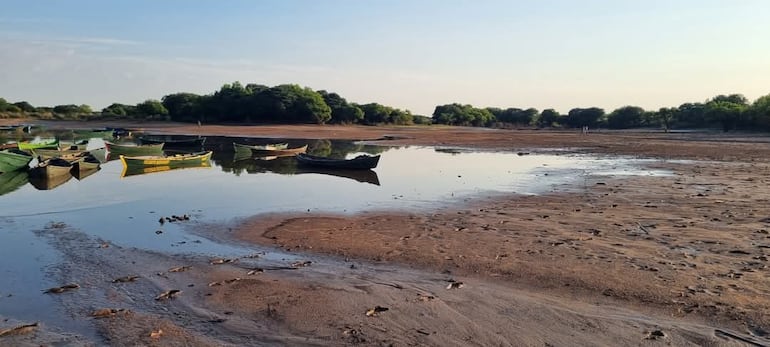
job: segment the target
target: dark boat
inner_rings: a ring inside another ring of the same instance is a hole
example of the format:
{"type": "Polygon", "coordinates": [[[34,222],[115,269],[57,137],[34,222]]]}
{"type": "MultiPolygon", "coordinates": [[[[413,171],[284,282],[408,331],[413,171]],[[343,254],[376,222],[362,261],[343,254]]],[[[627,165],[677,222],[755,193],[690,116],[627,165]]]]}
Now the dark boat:
{"type": "Polygon", "coordinates": [[[205,142],[206,138],[205,137],[201,137],[190,139],[175,140],[155,139],[148,138],[144,137],[139,138],[140,143],[144,145],[159,144],[164,143],[164,149],[173,148],[199,148],[203,146],[205,142]]]}
{"type": "Polygon", "coordinates": [[[105,141],[105,144],[112,157],[116,158],[120,155],[132,156],[153,155],[162,155],[163,153],[164,143],[145,145],[132,145],[118,144],[105,141]]]}
{"type": "Polygon", "coordinates": [[[365,170],[375,168],[378,164],[381,155],[372,156],[366,155],[360,155],[351,159],[338,159],[316,156],[305,154],[298,154],[296,158],[299,164],[307,166],[336,169],[365,170]]]}

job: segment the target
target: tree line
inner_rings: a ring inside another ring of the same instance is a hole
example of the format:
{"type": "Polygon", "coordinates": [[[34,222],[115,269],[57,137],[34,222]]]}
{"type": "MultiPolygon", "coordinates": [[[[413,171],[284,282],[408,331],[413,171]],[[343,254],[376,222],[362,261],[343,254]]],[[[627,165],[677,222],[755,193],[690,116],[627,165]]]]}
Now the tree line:
{"type": "Polygon", "coordinates": [[[10,103],[0,97],[0,117],[17,117],[26,116],[57,119],[132,119],[214,123],[263,123],[286,124],[302,123],[323,124],[362,124],[366,125],[389,124],[405,125],[416,124],[440,124],[485,127],[579,128],[583,126],[616,129],[647,128],[720,128],[725,131],[736,129],[757,129],[770,130],[770,94],[759,98],[751,103],[741,94],[719,95],[703,102],[685,103],[677,107],[666,107],[650,111],[637,106],[623,106],[609,113],[597,107],[571,109],[567,114],[561,114],[553,109],[538,110],[534,108],[478,108],[471,105],[456,103],[436,106],[431,117],[415,115],[408,111],[376,103],[359,104],[350,102],[336,93],[312,89],[293,84],[284,84],[271,87],[251,83],[244,86],[239,82],[233,82],[210,94],[176,93],[163,96],[160,101],[151,99],[133,105],[114,103],[95,113],[89,105],[59,105],[52,107],[35,107],[25,101],[10,103]]]}
{"type": "Polygon", "coordinates": [[[686,128],[720,128],[724,131],[736,129],[757,129],[770,130],[770,94],[759,98],[751,103],[741,94],[717,95],[703,102],[685,103],[677,107],[665,107],[653,111],[649,111],[637,106],[624,106],[607,113],[601,108],[596,107],[586,108],[573,108],[566,114],[561,114],[553,109],[546,109],[541,112],[533,108],[522,109],[516,108],[503,109],[494,107],[480,108],[456,103],[436,106],[432,119],[434,123],[452,125],[492,127],[517,126],[546,128],[550,127],[561,128],[580,128],[584,126],[591,128],[629,129],[634,128],[661,128],[665,129],[686,128]]]}
{"type": "Polygon", "coordinates": [[[317,91],[292,84],[286,84],[270,87],[258,84],[242,85],[239,81],[223,86],[213,93],[204,95],[189,93],[177,93],[166,95],[160,100],[149,100],[133,105],[114,103],[97,112],[93,112],[88,105],[58,105],[52,108],[46,107],[34,107],[26,102],[10,104],[0,98],[0,114],[21,116],[25,115],[44,118],[67,119],[127,119],[168,120],[184,122],[223,123],[264,123],[287,124],[301,123],[324,124],[363,124],[367,125],[386,124],[408,125],[430,123],[430,117],[415,115],[408,111],[376,103],[359,104],[349,102],[338,94],[321,90],[317,91]]]}

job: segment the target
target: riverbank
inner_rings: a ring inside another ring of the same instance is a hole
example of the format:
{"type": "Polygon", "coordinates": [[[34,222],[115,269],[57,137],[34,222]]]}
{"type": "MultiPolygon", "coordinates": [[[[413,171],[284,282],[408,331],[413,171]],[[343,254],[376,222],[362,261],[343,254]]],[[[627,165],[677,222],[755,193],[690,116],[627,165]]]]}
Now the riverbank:
{"type": "Polygon", "coordinates": [[[448,209],[419,214],[394,211],[370,211],[357,215],[261,215],[230,225],[205,225],[190,232],[235,243],[279,250],[291,255],[291,259],[268,261],[257,256],[220,264],[204,257],[155,254],[115,246],[103,249],[71,230],[72,239],[57,235],[50,241],[71,261],[63,277],[92,285],[88,289],[100,294],[61,297],[77,318],[86,320],[89,310],[104,306],[129,308],[132,312],[97,321],[100,333],[114,345],[342,345],[553,345],[747,345],[740,338],[770,344],[770,291],[767,268],[770,249],[770,144],[767,137],[752,135],[601,132],[584,135],[577,133],[441,127],[247,126],[193,126],[177,124],[120,124],[160,133],[296,138],[356,139],[391,144],[407,144],[534,152],[544,148],[661,159],[649,165],[674,172],[672,176],[590,176],[547,195],[480,197],[448,209]],[[114,285],[108,279],[135,273],[142,276],[138,283],[114,285]],[[173,288],[184,291],[177,299],[155,302],[154,295],[173,288]],[[170,267],[191,266],[187,271],[169,273],[170,267]],[[165,333],[151,337],[159,329],[165,333]]]}

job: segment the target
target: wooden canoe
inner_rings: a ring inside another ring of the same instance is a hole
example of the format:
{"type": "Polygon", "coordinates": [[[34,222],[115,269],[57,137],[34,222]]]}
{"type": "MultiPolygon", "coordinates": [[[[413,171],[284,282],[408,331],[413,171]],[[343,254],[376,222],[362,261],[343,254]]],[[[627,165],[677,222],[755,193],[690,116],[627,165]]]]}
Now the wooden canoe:
{"type": "Polygon", "coordinates": [[[203,162],[207,162],[210,158],[212,154],[212,151],[206,151],[202,152],[199,152],[187,154],[181,154],[170,156],[136,156],[130,157],[121,155],[120,159],[125,167],[129,167],[133,166],[137,167],[154,166],[168,166],[172,167],[176,166],[195,165],[199,165],[203,162]]]}
{"type": "Polygon", "coordinates": [[[378,164],[380,157],[379,155],[374,156],[364,155],[360,155],[351,159],[337,159],[325,157],[315,156],[305,154],[301,154],[296,157],[299,164],[307,166],[328,168],[337,169],[362,170],[374,169],[378,164]]]}
{"type": "Polygon", "coordinates": [[[72,167],[72,162],[59,158],[53,158],[41,162],[35,167],[30,170],[30,177],[42,177],[51,178],[59,176],[71,176],[70,171],[72,167]]]}
{"type": "Polygon", "coordinates": [[[29,154],[23,151],[16,149],[8,149],[0,151],[0,172],[6,172],[15,171],[22,168],[28,166],[31,161],[33,157],[29,154]]]}
{"type": "Polygon", "coordinates": [[[121,155],[130,156],[150,156],[154,155],[158,156],[163,154],[164,143],[145,145],[126,145],[113,143],[105,141],[105,145],[110,153],[113,157],[121,155]]]}
{"type": "Polygon", "coordinates": [[[234,142],[233,145],[235,151],[241,151],[264,150],[284,150],[288,148],[288,143],[280,143],[260,145],[251,145],[239,144],[234,142]]]}
{"type": "Polygon", "coordinates": [[[306,153],[308,145],[303,145],[305,146],[294,148],[281,149],[271,150],[258,150],[252,149],[252,151],[255,155],[264,157],[269,156],[293,156],[302,153],[306,153]]]}
{"type": "Polygon", "coordinates": [[[79,150],[75,149],[75,150],[68,149],[64,150],[54,149],[34,149],[32,151],[33,155],[37,157],[41,161],[53,158],[57,158],[65,156],[75,156],[81,154],[85,152],[85,150],[79,150]]]}
{"type": "Polygon", "coordinates": [[[169,166],[129,166],[131,167],[124,166],[121,174],[121,178],[132,176],[144,175],[149,174],[165,172],[178,170],[182,170],[200,168],[210,168],[212,164],[208,161],[203,161],[199,165],[169,166]]]}
{"type": "Polygon", "coordinates": [[[18,143],[18,148],[21,150],[29,150],[47,148],[57,148],[59,143],[59,139],[53,139],[45,141],[37,142],[29,142],[27,141],[18,143]]]}

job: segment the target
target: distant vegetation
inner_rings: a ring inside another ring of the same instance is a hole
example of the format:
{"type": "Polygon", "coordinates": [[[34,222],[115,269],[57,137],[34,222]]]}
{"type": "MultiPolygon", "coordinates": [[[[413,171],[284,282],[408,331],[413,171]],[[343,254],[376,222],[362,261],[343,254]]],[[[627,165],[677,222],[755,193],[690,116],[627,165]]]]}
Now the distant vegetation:
{"type": "Polygon", "coordinates": [[[270,87],[263,85],[234,83],[223,86],[212,94],[175,93],[167,95],[158,100],[149,100],[133,105],[115,103],[95,113],[89,105],[57,105],[53,107],[36,107],[25,101],[10,103],[0,97],[0,118],[29,117],[44,119],[57,119],[168,120],[184,122],[221,123],[324,124],[362,124],[367,125],[390,124],[404,125],[419,124],[440,124],[485,127],[579,128],[583,127],[619,129],[648,128],[674,129],[679,128],[719,128],[725,131],[736,129],[770,130],[770,95],[763,96],[751,103],[741,94],[719,95],[703,102],[685,103],[680,106],[649,111],[637,106],[625,106],[607,113],[601,108],[574,108],[564,115],[552,109],[539,110],[532,108],[478,108],[471,105],[456,103],[436,106],[432,117],[414,115],[409,111],[375,103],[359,104],[350,102],[336,93],[288,84],[270,87]]]}
{"type": "Polygon", "coordinates": [[[702,103],[684,103],[678,107],[664,108],[654,111],[648,111],[636,106],[623,106],[607,114],[602,108],[574,108],[566,114],[561,114],[551,108],[541,111],[531,108],[525,109],[513,108],[503,109],[490,107],[484,108],[477,108],[470,105],[452,104],[436,106],[433,116],[433,122],[440,124],[472,126],[497,127],[582,128],[580,127],[618,129],[651,128],[673,129],[678,128],[719,128],[725,131],[736,129],[770,130],[770,95],[763,96],[751,103],[742,95],[737,94],[719,95],[702,103]]]}

